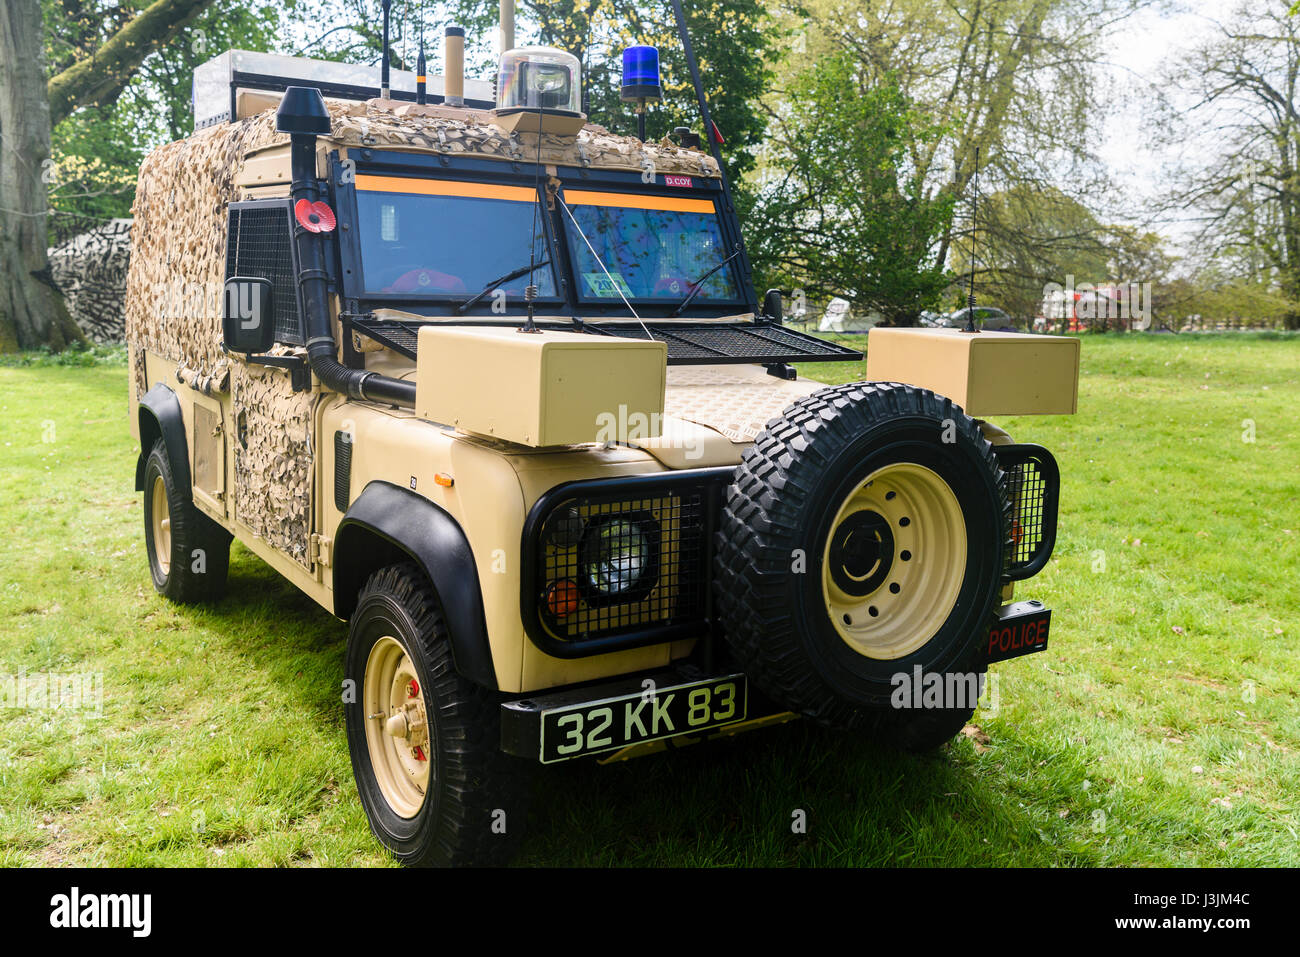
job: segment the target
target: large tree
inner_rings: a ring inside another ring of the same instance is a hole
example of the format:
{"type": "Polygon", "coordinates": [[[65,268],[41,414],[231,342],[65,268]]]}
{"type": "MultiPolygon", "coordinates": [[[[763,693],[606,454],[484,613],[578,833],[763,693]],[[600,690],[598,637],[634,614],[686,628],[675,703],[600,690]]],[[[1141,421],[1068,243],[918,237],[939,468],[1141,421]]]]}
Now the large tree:
{"type": "MultiPolygon", "coordinates": [[[[967,244],[974,231],[968,212],[978,154],[981,187],[986,195],[1015,189],[1066,194],[1076,204],[1105,195],[1105,165],[1093,150],[1095,124],[1105,116],[1106,90],[1099,85],[1097,64],[1108,32],[1147,0],[794,0],[783,4],[782,22],[792,29],[788,58],[765,102],[777,120],[803,108],[793,91],[797,79],[829,57],[849,56],[866,87],[897,88],[912,108],[942,130],[942,135],[915,137],[904,145],[905,166],[921,201],[954,203],[957,213],[935,240],[933,259],[940,266],[969,263],[969,251],[953,249],[967,244]]],[[[994,205],[980,211],[980,231],[993,230],[1021,246],[1013,258],[1028,263],[1036,246],[1055,240],[1029,222],[1013,222],[1014,204],[994,205]]],[[[978,280],[987,279],[988,259],[977,254],[978,280]]],[[[1045,274],[1039,283],[1064,278],[1045,274]]]]}
{"type": "Polygon", "coordinates": [[[924,197],[922,182],[908,162],[908,149],[938,138],[944,130],[912,106],[894,83],[874,83],[846,51],[822,57],[790,87],[794,108],[777,112],[750,229],[752,251],[766,285],[800,290],[821,302],[835,296],[847,297],[861,310],[879,312],[887,324],[913,325],[922,310],[935,307],[950,279],[934,250],[951,223],[953,207],[949,196],[924,197]]]}
{"type": "Polygon", "coordinates": [[[1171,208],[1192,211],[1200,232],[1194,245],[1204,262],[1229,268],[1254,287],[1271,287],[1275,295],[1289,302],[1285,324],[1300,329],[1300,20],[1273,2],[1250,0],[1238,4],[1189,57],[1174,80],[1196,97],[1172,135],[1184,146],[1184,188],[1171,197],[1171,208]]]}
{"type": "MultiPolygon", "coordinates": [[[[87,50],[70,49],[67,63],[47,81],[40,0],[6,0],[0,19],[0,129],[3,158],[0,162],[0,333],[0,351],[45,347],[60,349],[83,338],[49,278],[47,255],[47,185],[51,179],[51,127],[80,107],[112,102],[147,56],[176,37],[213,0],[158,0],[137,11],[138,3],[123,2],[117,6],[122,25],[87,50]]],[[[114,21],[99,3],[67,0],[66,8],[79,8],[77,20],[88,25],[114,21]]]]}

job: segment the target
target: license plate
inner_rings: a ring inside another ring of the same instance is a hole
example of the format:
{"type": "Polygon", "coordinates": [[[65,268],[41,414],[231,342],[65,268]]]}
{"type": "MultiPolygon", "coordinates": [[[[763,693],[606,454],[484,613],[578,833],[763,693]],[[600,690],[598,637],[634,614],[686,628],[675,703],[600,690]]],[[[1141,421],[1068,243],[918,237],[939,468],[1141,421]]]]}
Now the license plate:
{"type": "Polygon", "coordinates": [[[986,652],[988,663],[998,662],[1045,650],[1047,646],[1051,612],[1038,601],[1025,601],[1003,606],[999,613],[999,620],[989,631],[986,642],[986,652]]]}
{"type": "Polygon", "coordinates": [[[547,710],[541,713],[540,762],[550,763],[623,748],[635,744],[704,731],[744,720],[747,715],[747,679],[742,673],[695,682],[658,687],[651,684],[631,694],[547,710]]]}

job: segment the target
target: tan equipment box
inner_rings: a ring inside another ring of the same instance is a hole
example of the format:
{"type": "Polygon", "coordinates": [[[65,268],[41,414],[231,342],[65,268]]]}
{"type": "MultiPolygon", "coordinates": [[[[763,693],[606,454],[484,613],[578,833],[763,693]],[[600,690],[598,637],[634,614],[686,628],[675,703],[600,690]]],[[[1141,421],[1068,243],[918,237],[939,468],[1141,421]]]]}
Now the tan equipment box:
{"type": "Polygon", "coordinates": [[[624,423],[637,422],[637,435],[650,438],[659,436],[665,394],[667,346],[662,342],[553,331],[526,333],[513,328],[424,327],[418,334],[416,413],[421,417],[472,433],[536,447],[578,444],[620,439],[624,423]]]}
{"type": "Polygon", "coordinates": [[[974,417],[1032,414],[1071,414],[1076,413],[1080,342],[1078,338],[993,332],[969,333],[953,329],[873,328],[868,335],[867,378],[873,381],[894,381],[925,388],[948,397],[974,417]]]}

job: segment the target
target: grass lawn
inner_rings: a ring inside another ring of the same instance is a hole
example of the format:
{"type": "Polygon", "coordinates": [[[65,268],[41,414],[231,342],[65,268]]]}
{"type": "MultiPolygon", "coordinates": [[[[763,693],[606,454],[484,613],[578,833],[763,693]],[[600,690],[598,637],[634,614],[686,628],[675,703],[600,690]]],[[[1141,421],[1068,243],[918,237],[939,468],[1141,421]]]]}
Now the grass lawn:
{"type": "MultiPolygon", "coordinates": [[[[608,768],[582,762],[545,771],[520,863],[536,865],[1300,865],[1300,423],[1300,339],[1227,335],[1095,337],[1084,340],[1079,415],[998,420],[1019,440],[1047,445],[1060,461],[1064,484],[1057,554],[1044,573],[1019,588],[1053,607],[1053,642],[1046,653],[996,666],[996,706],[979,712],[965,735],[936,755],[916,759],[884,754],[862,741],[799,723],[608,768]],[[795,810],[807,815],[807,834],[790,832],[795,810]]],[[[346,630],[237,544],[232,555],[229,598],[207,610],[168,605],[151,588],[144,557],[140,496],[132,490],[135,454],[125,418],[126,369],[112,362],[86,366],[0,366],[0,525],[8,530],[0,559],[0,674],[102,674],[103,713],[0,707],[0,865],[386,865],[357,799],[344,738],[339,693],[346,630]]],[[[862,374],[848,365],[805,368],[804,373],[839,383],[862,374]]]]}

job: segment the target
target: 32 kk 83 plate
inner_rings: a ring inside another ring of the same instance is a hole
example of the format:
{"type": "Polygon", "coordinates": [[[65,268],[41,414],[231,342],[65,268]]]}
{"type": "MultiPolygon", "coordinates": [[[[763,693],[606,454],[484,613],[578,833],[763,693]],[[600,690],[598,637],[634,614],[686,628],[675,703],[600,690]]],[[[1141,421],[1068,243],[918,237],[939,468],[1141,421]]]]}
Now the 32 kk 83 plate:
{"type": "Polygon", "coordinates": [[[586,702],[545,711],[541,714],[540,762],[550,763],[623,748],[635,744],[716,728],[746,719],[748,705],[747,680],[742,673],[687,683],[659,687],[648,681],[641,691],[622,696],[586,702]]]}

